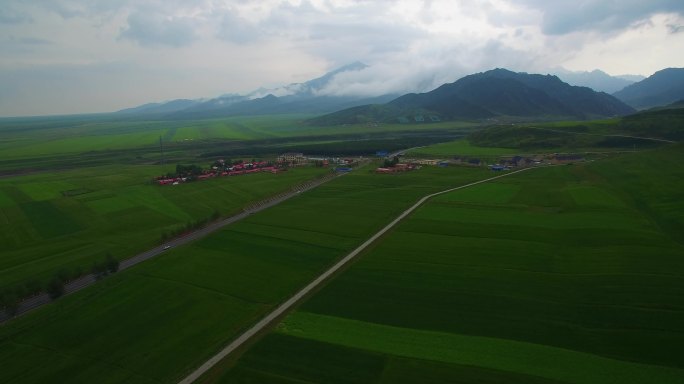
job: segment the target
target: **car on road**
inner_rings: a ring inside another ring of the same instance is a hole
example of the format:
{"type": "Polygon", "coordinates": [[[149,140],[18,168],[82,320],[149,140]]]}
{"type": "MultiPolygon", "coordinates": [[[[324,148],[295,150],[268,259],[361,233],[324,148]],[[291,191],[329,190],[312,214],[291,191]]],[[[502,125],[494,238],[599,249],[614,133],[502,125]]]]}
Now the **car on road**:
{"type": "Polygon", "coordinates": [[[163,250],[167,250],[171,248],[171,246],[169,245],[167,245],[163,247],[163,250]]]}

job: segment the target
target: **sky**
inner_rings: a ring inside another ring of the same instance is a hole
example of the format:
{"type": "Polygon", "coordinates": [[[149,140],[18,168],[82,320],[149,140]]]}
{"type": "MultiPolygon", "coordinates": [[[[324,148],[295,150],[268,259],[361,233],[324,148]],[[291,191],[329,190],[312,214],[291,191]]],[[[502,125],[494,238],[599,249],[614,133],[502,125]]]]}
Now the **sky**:
{"type": "Polygon", "coordinates": [[[545,73],[560,67],[575,71],[602,70],[612,75],[637,74],[648,76],[663,68],[684,66],[684,1],[678,0],[411,0],[3,0],[0,9],[0,116],[17,116],[109,112],[146,103],[182,98],[209,98],[229,93],[245,94],[258,88],[308,81],[345,64],[360,61],[370,66],[364,70],[341,74],[323,92],[327,94],[368,96],[389,93],[426,91],[466,75],[499,67],[532,73],[545,73]]]}

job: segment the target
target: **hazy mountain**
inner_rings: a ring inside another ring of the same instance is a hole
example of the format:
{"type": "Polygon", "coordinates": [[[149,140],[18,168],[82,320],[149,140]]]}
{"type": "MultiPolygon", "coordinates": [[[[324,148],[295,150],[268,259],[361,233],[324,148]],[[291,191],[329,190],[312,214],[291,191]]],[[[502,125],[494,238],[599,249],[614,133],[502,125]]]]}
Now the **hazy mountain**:
{"type": "Polygon", "coordinates": [[[647,77],[640,75],[634,75],[624,74],[626,75],[621,75],[613,76],[622,79],[627,80],[633,83],[641,81],[645,79],[647,77]]]}
{"type": "Polygon", "coordinates": [[[568,84],[572,85],[588,87],[600,92],[613,93],[620,90],[637,81],[643,80],[643,76],[632,75],[616,76],[612,76],[600,70],[576,72],[566,70],[562,68],[557,69],[550,72],[555,75],[568,84]]]}
{"type": "Polygon", "coordinates": [[[150,103],[135,107],[120,110],[115,113],[123,114],[166,114],[182,110],[199,104],[203,101],[199,100],[177,99],[172,101],[157,103],[150,103]]]}
{"type": "Polygon", "coordinates": [[[259,98],[269,95],[273,95],[278,97],[289,96],[314,96],[317,92],[322,90],[332,81],[335,76],[344,72],[360,71],[368,67],[366,64],[359,62],[355,62],[329,72],[318,78],[302,83],[294,83],[281,87],[270,89],[261,88],[261,89],[251,92],[248,96],[251,98],[259,98]]]}
{"type": "Polygon", "coordinates": [[[194,119],[244,115],[296,113],[326,113],[363,104],[374,103],[383,103],[394,99],[398,95],[385,95],[374,97],[342,96],[320,95],[320,91],[324,89],[337,75],[345,72],[358,71],[367,67],[364,63],[356,62],[337,69],[318,78],[302,83],[295,83],[272,89],[260,89],[245,96],[238,96],[232,95],[209,100],[186,109],[175,112],[169,117],[194,119]]]}
{"type": "Polygon", "coordinates": [[[375,97],[333,96],[319,96],[320,91],[324,89],[337,75],[345,72],[358,71],[368,67],[360,62],[355,62],[339,68],[322,76],[303,83],[294,83],[281,87],[268,89],[260,88],[245,95],[231,93],[207,100],[193,100],[181,99],[159,103],[150,103],[135,107],[121,110],[116,113],[131,115],[162,115],[175,118],[202,118],[243,115],[287,113],[325,113],[362,104],[387,102],[398,95],[392,95],[375,97]]]}
{"type": "Polygon", "coordinates": [[[338,124],[374,121],[428,121],[462,119],[479,119],[500,117],[585,119],[623,115],[635,112],[632,108],[606,93],[598,92],[586,87],[572,86],[563,82],[557,76],[516,73],[501,68],[467,76],[453,83],[445,84],[430,92],[418,94],[413,93],[402,96],[386,104],[363,106],[337,112],[310,120],[312,124],[338,124]]]}
{"type": "Polygon", "coordinates": [[[684,99],[684,68],[668,68],[657,72],[645,79],[629,86],[620,91],[614,93],[613,95],[634,108],[641,109],[666,105],[684,99]]]}

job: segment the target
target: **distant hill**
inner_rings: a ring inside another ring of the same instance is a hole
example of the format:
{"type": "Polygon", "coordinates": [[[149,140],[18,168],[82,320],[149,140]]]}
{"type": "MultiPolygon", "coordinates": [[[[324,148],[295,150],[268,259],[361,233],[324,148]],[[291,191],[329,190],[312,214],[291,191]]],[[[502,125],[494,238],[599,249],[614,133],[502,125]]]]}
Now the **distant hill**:
{"type": "Polygon", "coordinates": [[[166,114],[171,113],[192,107],[201,103],[201,100],[177,99],[171,101],[159,103],[149,103],[136,107],[124,109],[116,112],[116,113],[121,114],[135,115],[142,114],[166,114]]]}
{"type": "Polygon", "coordinates": [[[311,124],[328,125],[368,122],[372,121],[397,122],[452,120],[456,119],[471,120],[504,117],[512,117],[530,119],[584,119],[627,115],[635,110],[606,93],[596,92],[589,88],[568,85],[555,76],[517,73],[504,69],[496,69],[489,71],[467,76],[453,83],[445,84],[430,92],[418,94],[408,94],[382,105],[368,105],[340,111],[310,120],[311,124]]]}
{"type": "Polygon", "coordinates": [[[624,131],[636,136],[653,137],[677,141],[684,141],[684,100],[680,100],[672,104],[643,111],[624,117],[620,122],[620,128],[624,131]]]}
{"type": "Polygon", "coordinates": [[[556,75],[563,81],[571,85],[582,86],[591,88],[596,91],[611,93],[618,91],[636,82],[644,79],[644,77],[635,75],[612,76],[600,70],[577,72],[569,71],[561,68],[552,71],[552,74],[556,75]]]}
{"type": "Polygon", "coordinates": [[[668,68],[657,72],[651,76],[641,81],[631,85],[620,91],[614,93],[613,95],[627,104],[638,109],[645,109],[670,104],[676,101],[684,99],[684,68],[668,68]]]}

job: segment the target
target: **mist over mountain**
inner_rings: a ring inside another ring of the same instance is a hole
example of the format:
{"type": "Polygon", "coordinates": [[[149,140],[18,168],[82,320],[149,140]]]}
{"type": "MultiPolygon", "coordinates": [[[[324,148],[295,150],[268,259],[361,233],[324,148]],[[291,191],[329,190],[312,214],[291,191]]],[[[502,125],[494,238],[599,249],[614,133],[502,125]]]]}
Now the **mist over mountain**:
{"type": "Polygon", "coordinates": [[[634,75],[630,75],[612,76],[598,69],[591,71],[583,71],[579,72],[569,71],[562,68],[552,69],[551,74],[555,75],[568,84],[572,85],[588,87],[600,92],[613,93],[619,91],[635,82],[643,80],[644,76],[634,75]]]}
{"type": "Polygon", "coordinates": [[[186,109],[201,103],[201,100],[177,99],[166,102],[156,103],[148,103],[140,106],[124,109],[116,112],[116,113],[133,115],[142,114],[166,114],[186,109]]]}
{"type": "Polygon", "coordinates": [[[337,112],[310,120],[312,124],[332,125],[376,121],[388,122],[433,121],[463,119],[467,120],[506,117],[553,119],[586,119],[603,117],[622,116],[635,111],[611,95],[584,87],[572,86],[563,82],[557,76],[518,73],[503,69],[495,69],[485,72],[466,76],[453,83],[445,84],[427,93],[414,93],[405,95],[383,105],[367,105],[337,112]]]}
{"type": "Polygon", "coordinates": [[[651,76],[641,81],[631,85],[613,94],[617,98],[637,109],[645,109],[653,107],[662,106],[684,99],[684,68],[669,68],[656,72],[651,76]]]}
{"type": "Polygon", "coordinates": [[[340,95],[328,94],[323,91],[338,75],[353,73],[369,67],[361,62],[355,62],[329,72],[322,76],[303,83],[295,83],[271,89],[263,88],[258,89],[245,95],[233,94],[227,94],[207,100],[175,100],[165,103],[152,103],[117,111],[122,114],[157,115],[178,119],[190,119],[213,118],[242,115],[297,113],[326,113],[354,106],[372,103],[383,103],[396,98],[398,94],[372,96],[340,95]]]}

